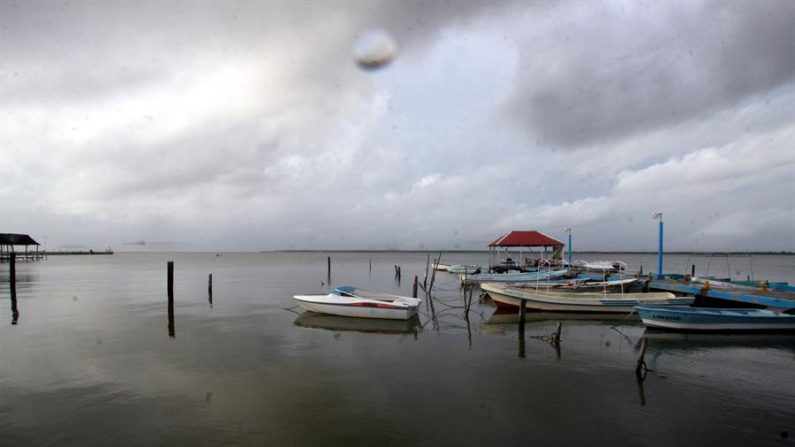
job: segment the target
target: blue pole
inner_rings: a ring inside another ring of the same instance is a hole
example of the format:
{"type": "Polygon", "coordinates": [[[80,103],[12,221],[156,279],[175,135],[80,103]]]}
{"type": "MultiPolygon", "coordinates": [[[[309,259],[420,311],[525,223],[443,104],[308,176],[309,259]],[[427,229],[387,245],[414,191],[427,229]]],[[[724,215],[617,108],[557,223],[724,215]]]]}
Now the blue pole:
{"type": "Polygon", "coordinates": [[[663,224],[662,217],[660,217],[659,228],[658,254],[658,261],[657,278],[662,280],[664,276],[663,273],[663,224]]]}
{"type": "Polygon", "coordinates": [[[569,231],[568,238],[568,261],[569,269],[573,268],[572,267],[572,238],[571,231],[569,231]]]}

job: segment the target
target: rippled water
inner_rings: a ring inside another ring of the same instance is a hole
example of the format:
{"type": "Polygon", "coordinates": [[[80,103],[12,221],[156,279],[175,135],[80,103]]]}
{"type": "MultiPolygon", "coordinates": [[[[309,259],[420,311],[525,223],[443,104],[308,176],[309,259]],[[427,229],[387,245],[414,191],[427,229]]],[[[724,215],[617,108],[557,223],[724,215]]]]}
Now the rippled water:
{"type": "MultiPolygon", "coordinates": [[[[332,285],[352,284],[371,289],[410,294],[413,275],[423,275],[426,254],[405,253],[119,254],[111,256],[51,257],[47,261],[17,264],[17,322],[13,325],[6,263],[0,269],[0,380],[0,445],[385,445],[614,444],[631,445],[722,444],[791,445],[795,442],[795,335],[703,335],[649,334],[646,361],[650,370],[642,383],[635,379],[634,368],[644,327],[636,320],[619,315],[605,320],[552,314],[530,315],[521,340],[514,315],[495,314],[493,306],[474,297],[471,311],[465,316],[465,300],[453,275],[438,273],[433,317],[425,305],[418,321],[376,322],[298,314],[290,297],[298,293],[321,293],[327,290],[327,256],[332,256],[332,285]],[[167,318],[166,261],[175,262],[175,316],[172,337],[167,318]],[[559,321],[563,325],[560,347],[550,343],[548,338],[559,321]],[[402,283],[394,279],[394,265],[401,265],[402,283]],[[214,281],[212,298],[206,289],[210,272],[214,281]]],[[[793,256],[739,257],[710,261],[710,270],[721,264],[735,276],[793,282],[793,256]]],[[[679,255],[666,257],[666,270],[685,272],[694,262],[700,275],[707,261],[679,255]]],[[[655,255],[615,255],[635,268],[656,266],[655,255]]],[[[443,262],[487,262],[486,254],[443,254],[443,262]]]]}

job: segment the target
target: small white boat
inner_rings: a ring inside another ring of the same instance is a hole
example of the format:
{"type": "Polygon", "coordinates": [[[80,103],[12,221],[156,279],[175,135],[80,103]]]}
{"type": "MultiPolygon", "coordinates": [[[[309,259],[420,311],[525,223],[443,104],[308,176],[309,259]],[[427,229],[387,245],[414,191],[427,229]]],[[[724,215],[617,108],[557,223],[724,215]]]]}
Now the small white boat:
{"type": "Polygon", "coordinates": [[[573,266],[579,270],[599,273],[622,272],[627,270],[627,264],[621,261],[576,261],[573,266]]]}
{"type": "Polygon", "coordinates": [[[448,267],[447,271],[451,273],[462,274],[464,273],[469,274],[473,274],[481,272],[481,266],[476,264],[453,264],[448,267]]]}
{"type": "Polygon", "coordinates": [[[324,295],[295,295],[294,298],[302,308],[310,311],[332,315],[351,317],[406,320],[417,315],[420,299],[377,292],[366,291],[347,286],[337,288],[331,293],[324,295]]]}
{"type": "Polygon", "coordinates": [[[449,271],[451,267],[450,265],[444,264],[433,264],[433,266],[434,270],[439,271],[449,271]]]}
{"type": "Polygon", "coordinates": [[[669,292],[637,292],[631,293],[595,291],[591,288],[563,287],[525,287],[496,283],[484,283],[479,287],[490,296],[499,309],[517,309],[524,300],[526,309],[532,310],[566,312],[601,312],[608,313],[623,312],[628,313],[634,311],[634,306],[647,305],[689,305],[694,301],[694,297],[677,297],[669,292]]]}
{"type": "Polygon", "coordinates": [[[560,278],[569,274],[569,270],[546,270],[533,272],[511,273],[494,273],[466,275],[461,275],[460,279],[463,284],[476,284],[484,282],[508,282],[515,283],[522,282],[545,281],[552,279],[560,278]]]}

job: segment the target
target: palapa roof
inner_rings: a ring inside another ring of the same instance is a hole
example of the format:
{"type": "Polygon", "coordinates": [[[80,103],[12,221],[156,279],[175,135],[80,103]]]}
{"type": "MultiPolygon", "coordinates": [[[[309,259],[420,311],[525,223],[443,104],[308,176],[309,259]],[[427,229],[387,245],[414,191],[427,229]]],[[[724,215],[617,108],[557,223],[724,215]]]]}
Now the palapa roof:
{"type": "Polygon", "coordinates": [[[563,243],[552,238],[537,231],[512,231],[504,235],[489,244],[489,247],[544,247],[548,246],[552,247],[565,245],[563,243]]]}
{"type": "Polygon", "coordinates": [[[41,245],[26,234],[0,233],[0,245],[41,245]]]}

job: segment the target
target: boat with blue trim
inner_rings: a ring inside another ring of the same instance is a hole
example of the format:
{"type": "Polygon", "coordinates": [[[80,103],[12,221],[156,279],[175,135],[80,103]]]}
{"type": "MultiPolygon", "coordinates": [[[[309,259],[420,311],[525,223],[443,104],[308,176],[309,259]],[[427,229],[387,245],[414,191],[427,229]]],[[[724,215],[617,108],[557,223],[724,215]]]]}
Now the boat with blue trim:
{"type": "Polygon", "coordinates": [[[795,330],[795,309],[791,308],[786,310],[780,309],[719,308],[679,306],[672,307],[646,306],[637,306],[636,310],[646,327],[673,330],[696,331],[760,331],[783,330],[795,330]]]}

